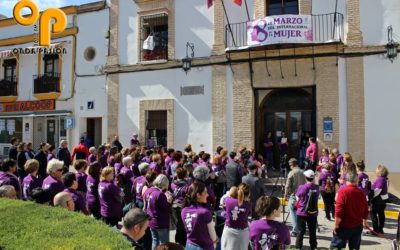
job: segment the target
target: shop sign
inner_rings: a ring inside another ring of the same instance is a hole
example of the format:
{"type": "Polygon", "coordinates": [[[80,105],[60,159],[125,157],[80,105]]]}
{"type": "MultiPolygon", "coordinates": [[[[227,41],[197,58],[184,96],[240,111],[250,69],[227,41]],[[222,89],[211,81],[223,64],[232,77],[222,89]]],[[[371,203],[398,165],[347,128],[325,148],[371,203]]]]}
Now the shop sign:
{"type": "Polygon", "coordinates": [[[37,101],[25,101],[21,102],[3,103],[0,104],[0,112],[14,112],[35,111],[42,111],[55,110],[55,100],[39,100],[37,101]]]}

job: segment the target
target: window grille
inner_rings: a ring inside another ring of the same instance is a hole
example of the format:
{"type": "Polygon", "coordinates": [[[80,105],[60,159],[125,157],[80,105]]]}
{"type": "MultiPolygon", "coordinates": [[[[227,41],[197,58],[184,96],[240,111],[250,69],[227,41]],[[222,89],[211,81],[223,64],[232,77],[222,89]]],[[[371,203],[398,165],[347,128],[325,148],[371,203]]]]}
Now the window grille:
{"type": "Polygon", "coordinates": [[[168,15],[164,13],[160,13],[162,14],[157,14],[145,16],[140,17],[141,37],[141,61],[162,60],[168,60],[168,15]],[[149,36],[153,36],[154,46],[154,50],[149,50],[143,49],[143,45],[145,41],[149,36]]]}

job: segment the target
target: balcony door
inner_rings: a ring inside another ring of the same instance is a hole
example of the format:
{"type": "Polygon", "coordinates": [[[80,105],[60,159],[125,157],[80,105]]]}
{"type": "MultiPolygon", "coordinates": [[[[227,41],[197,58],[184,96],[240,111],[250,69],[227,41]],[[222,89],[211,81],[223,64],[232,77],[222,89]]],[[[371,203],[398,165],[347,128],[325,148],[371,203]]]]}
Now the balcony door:
{"type": "Polygon", "coordinates": [[[298,5],[298,0],[266,0],[267,11],[267,15],[269,16],[276,15],[284,15],[291,14],[295,15],[299,14],[298,5]]]}

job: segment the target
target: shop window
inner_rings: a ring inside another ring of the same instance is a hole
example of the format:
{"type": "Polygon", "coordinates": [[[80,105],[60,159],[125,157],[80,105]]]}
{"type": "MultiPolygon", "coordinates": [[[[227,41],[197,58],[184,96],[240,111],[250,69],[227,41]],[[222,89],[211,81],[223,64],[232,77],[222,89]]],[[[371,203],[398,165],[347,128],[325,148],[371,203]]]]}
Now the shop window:
{"type": "Polygon", "coordinates": [[[267,0],[267,5],[266,3],[267,9],[267,15],[269,16],[276,15],[295,14],[295,15],[299,14],[298,5],[298,0],[267,0]]]}
{"type": "Polygon", "coordinates": [[[11,139],[11,138],[15,137],[22,141],[22,127],[23,125],[22,118],[11,118],[7,119],[0,119],[0,143],[4,143],[9,144],[11,139]]]}
{"type": "Polygon", "coordinates": [[[157,110],[159,111],[147,111],[146,130],[147,147],[152,148],[159,146],[166,146],[167,144],[167,111],[163,110],[161,111],[157,110]]]}
{"type": "Polygon", "coordinates": [[[141,34],[141,61],[162,60],[168,60],[168,15],[164,13],[160,14],[150,15],[146,16],[142,16],[140,20],[141,34]]]}

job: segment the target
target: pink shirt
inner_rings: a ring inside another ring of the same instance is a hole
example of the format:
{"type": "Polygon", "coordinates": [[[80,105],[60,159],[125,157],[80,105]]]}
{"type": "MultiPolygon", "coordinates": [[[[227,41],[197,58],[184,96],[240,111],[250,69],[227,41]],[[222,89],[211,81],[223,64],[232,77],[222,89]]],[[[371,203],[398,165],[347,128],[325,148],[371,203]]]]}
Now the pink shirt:
{"type": "Polygon", "coordinates": [[[315,143],[311,143],[307,149],[306,152],[306,157],[308,157],[311,161],[316,162],[318,158],[318,152],[317,145],[315,143]]]}

